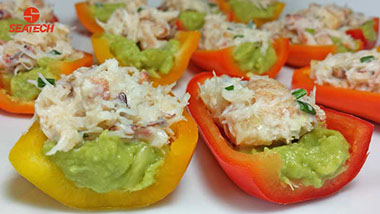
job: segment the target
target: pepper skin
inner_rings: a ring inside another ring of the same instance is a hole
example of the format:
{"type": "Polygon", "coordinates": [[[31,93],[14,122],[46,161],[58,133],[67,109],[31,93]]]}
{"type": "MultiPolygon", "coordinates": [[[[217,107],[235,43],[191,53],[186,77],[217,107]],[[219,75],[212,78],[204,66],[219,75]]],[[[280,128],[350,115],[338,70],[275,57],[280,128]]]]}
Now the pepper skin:
{"type": "Polygon", "coordinates": [[[67,179],[59,168],[45,156],[41,152],[46,137],[40,129],[40,125],[36,122],[25,135],[23,135],[12,149],[9,155],[9,160],[17,171],[24,177],[41,190],[61,203],[71,207],[90,210],[111,209],[128,209],[147,206],[157,202],[164,198],[174,190],[180,181],[190,161],[196,145],[198,137],[198,131],[195,122],[185,110],[184,115],[187,121],[182,121],[175,124],[171,127],[175,133],[176,139],[171,144],[170,151],[167,155],[163,166],[159,169],[156,181],[153,185],[141,190],[133,192],[121,191],[116,190],[108,193],[98,193],[86,188],[79,188],[71,181],[67,179]]]}
{"type": "MultiPolygon", "coordinates": [[[[197,31],[178,31],[174,39],[178,40],[180,43],[179,51],[175,55],[175,60],[174,65],[171,70],[168,74],[160,74],[160,78],[152,78],[152,81],[160,85],[165,85],[170,84],[178,80],[182,75],[185,71],[189,63],[191,57],[193,53],[196,49],[198,45],[200,38],[200,33],[197,31]]],[[[107,59],[116,57],[111,53],[107,40],[101,37],[102,33],[95,33],[91,38],[92,43],[95,55],[100,63],[102,63],[107,59]]]]}
{"type": "Polygon", "coordinates": [[[191,96],[190,103],[188,107],[197,124],[205,142],[222,168],[234,183],[249,194],[264,200],[280,204],[287,204],[309,200],[328,196],[335,193],[356,177],[366,159],[369,145],[374,127],[372,124],[353,116],[327,109],[324,109],[326,113],[327,117],[326,123],[328,128],[341,132],[347,141],[351,145],[350,158],[346,163],[347,169],[335,178],[326,181],[321,188],[315,188],[311,186],[303,186],[301,185],[293,190],[288,186],[284,184],[280,181],[280,171],[282,167],[281,159],[279,153],[266,153],[247,154],[235,150],[229,145],[228,140],[215,123],[211,114],[208,110],[199,96],[199,84],[202,84],[206,79],[214,77],[212,73],[202,73],[195,76],[190,82],[187,89],[191,96]]]}
{"type": "MultiPolygon", "coordinates": [[[[24,114],[34,114],[34,101],[32,102],[21,101],[16,99],[9,95],[2,85],[0,85],[0,109],[4,110],[11,113],[24,114]]],[[[84,53],[84,57],[74,61],[61,61],[53,62],[49,64],[49,69],[53,71],[57,75],[63,74],[67,75],[71,73],[80,67],[84,67],[91,66],[93,62],[93,58],[91,54],[84,53]]]]}
{"type": "Polygon", "coordinates": [[[85,28],[92,33],[100,33],[104,31],[102,27],[97,24],[96,20],[92,14],[90,10],[89,4],[86,2],[80,2],[75,4],[75,8],[76,10],[77,16],[80,21],[85,28]]]}
{"type": "MultiPolygon", "coordinates": [[[[234,62],[233,53],[234,47],[230,47],[219,50],[199,50],[195,51],[192,57],[192,62],[196,65],[201,69],[208,71],[214,71],[218,74],[225,74],[235,76],[243,77],[247,77],[247,73],[241,70],[236,62],[234,62]]],[[[277,61],[271,68],[271,69],[260,75],[267,75],[272,78],[273,78],[278,74],[285,63],[287,59],[288,55],[289,44],[289,40],[284,38],[276,39],[273,44],[277,55],[277,61]]]]}
{"type": "Polygon", "coordinates": [[[327,85],[317,85],[314,80],[310,78],[310,67],[306,67],[294,71],[292,81],[292,88],[303,88],[309,91],[313,90],[314,87],[316,87],[316,102],[323,105],[342,111],[349,113],[371,120],[375,122],[380,123],[380,115],[379,111],[380,107],[380,94],[378,93],[342,88],[338,88],[333,86],[327,85]]]}

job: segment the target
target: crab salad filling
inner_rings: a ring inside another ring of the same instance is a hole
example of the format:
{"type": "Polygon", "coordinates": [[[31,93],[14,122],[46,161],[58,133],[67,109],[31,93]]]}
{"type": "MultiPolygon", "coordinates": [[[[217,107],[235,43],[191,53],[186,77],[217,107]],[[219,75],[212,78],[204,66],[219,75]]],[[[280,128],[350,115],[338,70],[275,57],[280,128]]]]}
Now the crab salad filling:
{"type": "Polygon", "coordinates": [[[333,55],[329,55],[324,61],[312,61],[311,66],[311,72],[310,77],[319,85],[330,85],[337,87],[370,92],[380,93],[380,54],[375,50],[365,50],[354,53],[341,53],[333,55]]]}

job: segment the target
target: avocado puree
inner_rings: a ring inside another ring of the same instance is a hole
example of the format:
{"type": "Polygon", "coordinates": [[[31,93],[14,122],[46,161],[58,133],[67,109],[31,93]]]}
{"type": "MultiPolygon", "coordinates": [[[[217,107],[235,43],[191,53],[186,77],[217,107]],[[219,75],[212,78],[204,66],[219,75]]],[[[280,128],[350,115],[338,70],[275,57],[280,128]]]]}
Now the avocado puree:
{"type": "Polygon", "coordinates": [[[355,51],[358,49],[359,49],[359,41],[355,40],[356,44],[356,48],[355,49],[351,49],[343,45],[342,40],[336,37],[331,37],[331,38],[333,42],[337,47],[335,51],[337,53],[341,53],[355,51]]]}
{"type": "Polygon", "coordinates": [[[36,99],[41,91],[34,85],[29,83],[28,80],[37,80],[39,72],[46,78],[51,78],[55,79],[59,76],[56,75],[48,69],[48,63],[56,60],[52,58],[42,58],[37,61],[37,67],[29,71],[21,71],[16,75],[12,75],[12,78],[10,78],[10,95],[15,98],[25,101],[32,101],[36,99]]]}
{"type": "Polygon", "coordinates": [[[264,9],[257,6],[252,2],[248,0],[229,0],[228,3],[233,11],[235,16],[240,20],[244,22],[247,22],[253,19],[258,18],[270,18],[274,16],[275,14],[276,8],[276,4],[273,4],[269,6],[270,7],[264,9]]]}
{"type": "Polygon", "coordinates": [[[7,41],[8,41],[12,38],[9,36],[16,33],[9,33],[11,23],[12,24],[26,24],[26,22],[22,20],[14,19],[4,19],[0,20],[0,40],[7,41]]]}
{"type": "MultiPolygon", "coordinates": [[[[301,181],[303,185],[318,188],[322,187],[325,181],[335,177],[345,170],[345,163],[350,156],[349,150],[350,146],[343,136],[340,132],[320,127],[318,127],[301,137],[297,143],[270,148],[266,147],[262,150],[265,152],[276,152],[280,154],[282,161],[282,168],[280,174],[280,180],[289,185],[292,186],[292,181],[301,181]]],[[[258,153],[257,149],[253,149],[251,153],[258,153]]]]}
{"type": "Polygon", "coordinates": [[[181,21],[184,26],[186,30],[198,30],[203,27],[203,26],[205,22],[205,18],[206,14],[201,12],[190,10],[185,10],[187,11],[182,11],[179,16],[179,20],[181,21]]]}
{"type": "MultiPolygon", "coordinates": [[[[76,186],[83,188],[88,188],[99,193],[106,193],[114,190],[133,191],[141,190],[155,183],[155,177],[159,168],[164,162],[166,152],[160,150],[142,142],[124,142],[117,136],[109,135],[107,129],[95,140],[91,141],[87,141],[73,149],[67,152],[60,151],[51,156],[45,156],[55,163],[62,171],[66,178],[74,182],[76,186]]],[[[42,151],[44,155],[53,148],[56,142],[48,141],[44,145],[42,151]]]]}
{"type": "Polygon", "coordinates": [[[272,44],[269,44],[268,49],[264,55],[261,50],[261,45],[257,43],[245,42],[236,47],[235,48],[233,54],[234,60],[238,63],[240,68],[248,73],[251,72],[255,74],[260,74],[264,73],[270,69],[277,61],[277,57],[276,52],[272,44]]]}
{"type": "Polygon", "coordinates": [[[97,19],[102,22],[106,22],[110,17],[113,13],[113,12],[119,8],[121,8],[125,7],[125,4],[123,3],[96,3],[90,6],[90,10],[93,16],[97,19]]]}
{"type": "Polygon", "coordinates": [[[363,34],[366,39],[370,41],[374,41],[377,40],[377,34],[375,30],[374,29],[374,20],[370,20],[366,22],[362,25],[362,27],[361,28],[363,32],[363,34]]]}
{"type": "Polygon", "coordinates": [[[179,48],[179,41],[173,39],[169,41],[166,45],[160,48],[154,48],[141,51],[137,44],[130,40],[122,36],[115,35],[109,34],[104,34],[101,36],[107,40],[110,48],[111,53],[125,66],[133,66],[139,69],[145,69],[150,73],[152,77],[156,78],[160,77],[159,73],[164,74],[168,74],[174,65],[175,58],[174,54],[178,52],[179,48]]]}

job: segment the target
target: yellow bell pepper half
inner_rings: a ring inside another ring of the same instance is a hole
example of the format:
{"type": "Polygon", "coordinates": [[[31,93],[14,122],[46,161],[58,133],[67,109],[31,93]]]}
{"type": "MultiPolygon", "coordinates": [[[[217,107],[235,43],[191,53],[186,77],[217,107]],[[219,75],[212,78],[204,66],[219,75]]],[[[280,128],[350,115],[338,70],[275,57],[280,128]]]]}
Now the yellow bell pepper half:
{"type": "Polygon", "coordinates": [[[127,209],[146,206],[158,202],[172,192],[176,187],[180,181],[190,161],[198,139],[198,130],[194,121],[186,111],[184,111],[185,121],[181,121],[172,125],[172,128],[176,135],[176,139],[171,143],[170,150],[163,165],[159,170],[154,184],[142,190],[132,192],[117,190],[107,193],[96,193],[90,189],[77,187],[73,182],[67,179],[59,168],[42,153],[42,148],[44,143],[47,139],[41,130],[38,122],[34,123],[26,134],[23,135],[12,149],[9,155],[9,160],[17,171],[24,177],[41,190],[61,203],[71,207],[83,209],[127,209]]]}

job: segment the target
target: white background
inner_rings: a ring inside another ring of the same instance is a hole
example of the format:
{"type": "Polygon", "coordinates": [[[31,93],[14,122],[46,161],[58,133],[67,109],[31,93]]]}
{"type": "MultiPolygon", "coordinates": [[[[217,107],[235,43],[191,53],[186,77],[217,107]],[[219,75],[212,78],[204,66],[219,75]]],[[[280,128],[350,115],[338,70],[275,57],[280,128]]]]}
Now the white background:
{"type": "MultiPolygon", "coordinates": [[[[380,125],[376,124],[370,148],[370,154],[364,166],[356,179],[336,194],[327,198],[286,206],[269,203],[253,197],[240,190],[223,172],[202,140],[199,141],[192,160],[181,182],[174,192],[157,204],[146,208],[129,211],[140,213],[250,213],[290,213],[294,214],[301,213],[313,214],[342,213],[375,213],[379,206],[380,198],[380,125]]],[[[21,134],[26,131],[32,117],[12,115],[0,110],[0,213],[78,213],[79,211],[66,207],[48,196],[35,187],[17,173],[8,161],[8,153],[21,134]]],[[[60,21],[76,28],[73,34],[73,44],[76,49],[92,52],[91,44],[88,35],[78,22],[75,12],[73,0],[50,0],[60,21]]],[[[353,1],[341,0],[332,1],[320,0],[320,3],[336,2],[340,5],[346,4],[357,11],[364,12],[368,15],[379,17],[380,1],[370,0],[353,1]]],[[[300,0],[288,0],[285,13],[292,12],[306,7],[312,1],[300,0]]],[[[179,82],[175,90],[176,96],[183,96],[188,80],[195,74],[188,70],[179,82]]],[[[289,86],[291,78],[292,69],[284,67],[276,79],[289,86]]],[[[156,5],[160,1],[151,1],[156,5]]],[[[111,211],[115,213],[126,211],[111,211]]]]}

